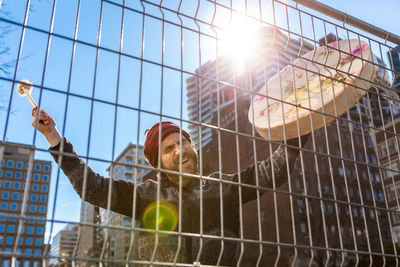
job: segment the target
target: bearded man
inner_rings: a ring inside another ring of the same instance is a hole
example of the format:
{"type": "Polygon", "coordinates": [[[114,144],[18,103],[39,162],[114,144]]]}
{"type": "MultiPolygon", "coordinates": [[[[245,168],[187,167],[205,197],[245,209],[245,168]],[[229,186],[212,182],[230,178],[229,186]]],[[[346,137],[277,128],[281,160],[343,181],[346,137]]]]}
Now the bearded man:
{"type": "MultiPolygon", "coordinates": [[[[201,264],[231,266],[235,265],[240,232],[240,200],[244,203],[257,198],[257,189],[262,193],[273,187],[273,178],[276,188],[288,181],[288,174],[292,172],[296,160],[299,154],[298,139],[286,141],[290,146],[281,145],[270,158],[256,163],[235,174],[213,173],[206,177],[199,176],[198,156],[189,134],[172,122],[163,122],[155,124],[147,133],[144,148],[145,157],[157,171],[158,179],[150,179],[138,184],[121,180],[113,180],[97,174],[78,157],[69,141],[61,136],[56,127],[55,120],[44,111],[34,108],[32,112],[34,119],[32,124],[45,136],[51,146],[49,150],[53,157],[70,181],[76,192],[82,197],[85,190],[84,200],[105,209],[109,206],[112,211],[142,220],[142,224],[146,224],[144,217],[151,206],[157,203],[160,217],[163,210],[175,210],[180,211],[176,217],[180,220],[181,232],[177,233],[175,228],[169,229],[160,224],[157,230],[171,230],[168,234],[163,233],[155,235],[155,231],[141,231],[137,244],[140,260],[162,262],[192,263],[196,261],[201,264]],[[108,196],[109,188],[111,182],[111,196],[108,196]]],[[[308,137],[301,137],[302,144],[308,137]]]]}

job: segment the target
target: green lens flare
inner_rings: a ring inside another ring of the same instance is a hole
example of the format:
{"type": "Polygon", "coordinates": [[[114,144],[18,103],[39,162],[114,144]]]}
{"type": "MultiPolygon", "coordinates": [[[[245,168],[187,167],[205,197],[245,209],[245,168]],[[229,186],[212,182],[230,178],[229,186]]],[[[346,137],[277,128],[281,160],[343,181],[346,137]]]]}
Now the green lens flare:
{"type": "Polygon", "coordinates": [[[167,231],[174,231],[178,223],[177,212],[174,206],[167,202],[162,201],[158,202],[157,201],[151,203],[145,210],[143,214],[142,221],[144,227],[148,229],[152,229],[156,230],[158,224],[158,230],[167,231]],[[157,221],[157,209],[159,209],[159,215],[157,221]]]}

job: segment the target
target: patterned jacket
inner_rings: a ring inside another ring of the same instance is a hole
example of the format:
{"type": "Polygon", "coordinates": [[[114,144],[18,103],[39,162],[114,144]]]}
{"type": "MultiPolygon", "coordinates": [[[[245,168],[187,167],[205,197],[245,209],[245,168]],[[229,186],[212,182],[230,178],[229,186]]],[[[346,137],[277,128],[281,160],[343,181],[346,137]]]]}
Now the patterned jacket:
{"type": "MultiPolygon", "coordinates": [[[[257,188],[261,194],[273,188],[273,177],[277,188],[288,180],[288,166],[291,173],[298,155],[298,150],[288,148],[287,162],[284,146],[280,146],[269,159],[258,162],[235,174],[225,174],[217,172],[201,179],[194,178],[182,192],[180,219],[181,233],[175,231],[168,235],[157,235],[158,243],[155,247],[156,234],[140,233],[138,244],[140,259],[148,261],[152,258],[157,262],[171,262],[192,263],[197,260],[202,264],[233,266],[236,261],[236,253],[237,245],[240,241],[238,237],[240,229],[240,207],[239,198],[244,203],[257,198],[257,188]],[[223,240],[223,249],[221,249],[221,240],[223,240]]],[[[136,185],[131,182],[106,178],[94,172],[76,154],[71,143],[65,139],[60,144],[49,150],[52,155],[70,181],[76,192],[82,197],[84,179],[86,175],[86,188],[84,196],[85,201],[106,209],[110,182],[112,181],[111,200],[110,206],[112,211],[140,220],[146,208],[151,203],[157,200],[157,192],[160,185],[160,201],[166,201],[173,205],[179,211],[179,187],[167,178],[150,179],[136,185]],[[133,206],[135,202],[137,208],[133,215],[133,206]]]]}

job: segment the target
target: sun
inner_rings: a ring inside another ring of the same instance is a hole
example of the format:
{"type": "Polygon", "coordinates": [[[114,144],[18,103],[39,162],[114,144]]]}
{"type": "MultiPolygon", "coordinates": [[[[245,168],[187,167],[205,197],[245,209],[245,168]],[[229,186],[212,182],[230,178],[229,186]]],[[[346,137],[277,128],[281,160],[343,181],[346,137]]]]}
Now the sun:
{"type": "Polygon", "coordinates": [[[232,18],[231,22],[228,27],[221,35],[221,41],[219,47],[219,51],[221,51],[221,54],[232,58],[233,62],[237,68],[241,69],[247,65],[253,58],[256,54],[258,45],[259,43],[259,39],[257,35],[257,31],[259,28],[258,24],[250,21],[250,19],[245,16],[236,16],[232,18]]]}

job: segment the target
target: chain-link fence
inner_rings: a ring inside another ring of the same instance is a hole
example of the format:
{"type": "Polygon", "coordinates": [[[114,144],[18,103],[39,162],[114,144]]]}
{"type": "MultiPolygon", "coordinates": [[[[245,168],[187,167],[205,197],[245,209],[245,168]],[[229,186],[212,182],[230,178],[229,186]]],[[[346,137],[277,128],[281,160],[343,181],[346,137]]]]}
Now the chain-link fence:
{"type": "Polygon", "coordinates": [[[227,1],[35,0],[11,1],[0,1],[0,118],[1,124],[0,169],[0,260],[3,266],[308,266],[399,266],[400,214],[399,196],[400,64],[400,37],[315,1],[227,1]],[[41,115],[32,106],[48,112],[41,115]]]}

